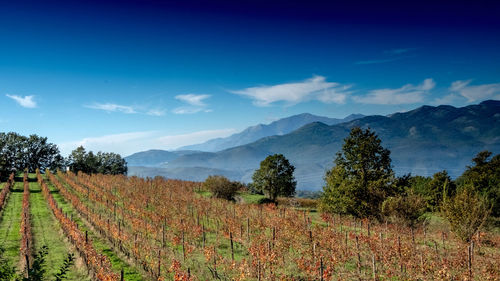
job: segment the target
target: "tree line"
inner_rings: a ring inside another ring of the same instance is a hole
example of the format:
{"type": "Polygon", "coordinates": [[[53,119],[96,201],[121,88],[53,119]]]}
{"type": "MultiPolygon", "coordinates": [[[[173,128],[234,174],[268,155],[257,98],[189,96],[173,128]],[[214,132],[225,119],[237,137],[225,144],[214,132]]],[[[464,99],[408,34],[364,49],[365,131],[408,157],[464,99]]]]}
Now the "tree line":
{"type": "Polygon", "coordinates": [[[77,148],[66,158],[61,155],[57,145],[49,142],[47,137],[42,137],[35,134],[24,136],[14,132],[5,133],[0,131],[0,177],[5,178],[11,173],[22,171],[26,169],[32,173],[38,168],[43,171],[46,169],[55,170],[59,169],[63,170],[67,167],[74,172],[82,171],[88,173],[119,174],[126,174],[127,170],[127,163],[120,155],[115,153],[99,152],[95,154],[92,151],[88,152],[81,146],[77,148]]]}
{"type": "MultiPolygon", "coordinates": [[[[487,221],[497,225],[500,221],[500,155],[494,155],[488,151],[482,151],[472,159],[472,163],[459,178],[453,180],[445,170],[436,173],[431,177],[413,176],[409,174],[397,177],[392,168],[390,151],[382,146],[382,142],[373,130],[353,127],[334,160],[334,166],[325,173],[325,184],[318,200],[320,210],[325,212],[379,220],[389,220],[413,228],[425,221],[427,213],[437,213],[449,221],[451,227],[462,240],[469,241],[474,233],[487,221]]],[[[276,203],[277,196],[291,197],[295,194],[296,182],[293,175],[294,168],[282,154],[275,154],[267,157],[253,175],[253,182],[246,187],[253,193],[265,194],[270,202],[276,203]]],[[[208,178],[204,185],[217,197],[232,199],[241,185],[219,176],[208,178]]]]}

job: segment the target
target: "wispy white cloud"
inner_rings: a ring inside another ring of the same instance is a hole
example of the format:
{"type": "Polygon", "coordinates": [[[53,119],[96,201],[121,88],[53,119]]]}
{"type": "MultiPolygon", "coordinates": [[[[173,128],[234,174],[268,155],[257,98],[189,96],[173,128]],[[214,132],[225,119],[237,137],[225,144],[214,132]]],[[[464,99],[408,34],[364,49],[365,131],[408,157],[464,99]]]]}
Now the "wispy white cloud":
{"type": "Polygon", "coordinates": [[[122,105],[113,103],[95,103],[90,105],[85,105],[83,106],[91,109],[102,110],[108,112],[108,113],[113,112],[118,112],[126,114],[143,114],[151,116],[163,116],[166,114],[166,110],[161,109],[157,108],[147,109],[147,107],[141,106],[143,107],[138,107],[126,105],[122,105]]]}
{"type": "Polygon", "coordinates": [[[166,147],[175,149],[176,148],[183,146],[200,143],[214,138],[226,137],[233,134],[237,132],[235,129],[219,129],[217,130],[205,130],[193,132],[185,134],[173,135],[169,135],[160,137],[155,140],[161,147],[166,147]]]}
{"type": "Polygon", "coordinates": [[[430,104],[435,105],[455,105],[458,103],[459,103],[464,100],[464,98],[458,95],[454,94],[449,94],[442,97],[435,98],[430,104]]]}
{"type": "Polygon", "coordinates": [[[408,84],[396,89],[379,89],[370,91],[369,93],[363,96],[357,96],[353,97],[354,102],[369,104],[386,104],[390,105],[401,104],[409,104],[416,103],[424,101],[425,96],[429,91],[435,87],[435,83],[433,79],[429,78],[424,80],[421,84],[417,85],[408,84]]]}
{"type": "Polygon", "coordinates": [[[17,102],[20,106],[27,108],[36,108],[37,106],[37,104],[35,100],[33,95],[25,96],[24,97],[16,95],[12,95],[6,94],[6,96],[12,99],[17,102]]]}
{"type": "Polygon", "coordinates": [[[210,95],[202,94],[203,95],[190,94],[186,94],[184,95],[179,95],[175,96],[175,98],[181,101],[188,103],[189,105],[202,107],[207,105],[202,101],[210,97],[210,95]]]}
{"type": "Polygon", "coordinates": [[[203,94],[199,95],[193,94],[185,94],[183,95],[179,95],[175,96],[175,100],[176,99],[183,102],[188,104],[189,105],[185,106],[178,107],[172,110],[173,113],[178,114],[192,114],[200,112],[211,112],[211,110],[207,108],[207,104],[203,101],[210,97],[210,95],[203,94]]]}
{"type": "Polygon", "coordinates": [[[67,155],[77,147],[81,145],[87,149],[95,152],[100,151],[113,152],[121,154],[123,156],[127,156],[133,153],[150,149],[161,149],[170,150],[178,148],[182,146],[201,143],[210,139],[221,137],[225,137],[235,133],[236,129],[217,129],[215,130],[209,130],[197,131],[185,134],[167,135],[159,131],[151,131],[133,132],[84,138],[80,140],[71,141],[58,144],[63,155],[67,155]]]}
{"type": "Polygon", "coordinates": [[[121,112],[127,114],[132,114],[139,113],[131,106],[122,105],[111,103],[95,103],[91,105],[86,105],[85,107],[93,109],[101,110],[109,112],[121,112]]]}
{"type": "Polygon", "coordinates": [[[500,83],[485,84],[479,85],[469,85],[473,80],[457,80],[459,81],[454,81],[451,85],[449,89],[451,92],[456,93],[466,98],[469,103],[490,98],[493,99],[500,99],[500,83]]]}
{"type": "Polygon", "coordinates": [[[417,48],[394,48],[396,49],[392,49],[384,51],[384,53],[394,55],[398,55],[414,51],[417,48]]]}
{"type": "Polygon", "coordinates": [[[269,106],[277,102],[285,102],[289,105],[293,105],[302,102],[312,100],[317,100],[326,103],[344,103],[347,97],[351,93],[350,89],[352,85],[344,85],[334,82],[327,82],[325,77],[321,76],[315,76],[302,82],[288,83],[269,86],[264,86],[252,87],[241,90],[233,91],[229,92],[251,98],[255,106],[269,106]]]}
{"type": "Polygon", "coordinates": [[[166,112],[165,110],[157,109],[152,109],[148,111],[147,110],[146,114],[152,116],[163,116],[167,113],[166,112]]]}

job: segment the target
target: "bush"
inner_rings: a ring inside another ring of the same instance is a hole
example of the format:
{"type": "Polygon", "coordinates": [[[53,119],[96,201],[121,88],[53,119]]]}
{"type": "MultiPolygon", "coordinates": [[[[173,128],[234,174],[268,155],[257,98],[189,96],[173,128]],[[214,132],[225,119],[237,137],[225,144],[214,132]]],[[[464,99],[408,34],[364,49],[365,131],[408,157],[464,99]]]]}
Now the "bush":
{"type": "Polygon", "coordinates": [[[382,211],[383,215],[387,217],[392,221],[396,223],[403,224],[409,227],[413,228],[419,223],[423,221],[423,217],[421,216],[425,213],[426,207],[426,202],[422,197],[411,192],[411,193],[402,194],[394,197],[390,197],[385,200],[382,205],[382,211]]]}
{"type": "Polygon", "coordinates": [[[278,205],[288,206],[293,207],[305,208],[314,209],[318,207],[318,200],[314,199],[292,197],[294,198],[279,197],[277,200],[278,205]]]}
{"type": "Polygon", "coordinates": [[[234,197],[237,191],[243,187],[243,184],[236,182],[231,181],[225,177],[218,175],[213,176],[209,176],[203,184],[204,189],[211,191],[214,197],[229,200],[234,200],[234,197]]]}
{"type": "Polygon", "coordinates": [[[469,242],[475,233],[477,232],[487,219],[491,211],[491,209],[487,200],[476,193],[470,188],[465,187],[458,193],[454,197],[449,199],[445,197],[443,202],[442,209],[443,215],[448,221],[451,227],[451,229],[463,242],[469,242]]]}

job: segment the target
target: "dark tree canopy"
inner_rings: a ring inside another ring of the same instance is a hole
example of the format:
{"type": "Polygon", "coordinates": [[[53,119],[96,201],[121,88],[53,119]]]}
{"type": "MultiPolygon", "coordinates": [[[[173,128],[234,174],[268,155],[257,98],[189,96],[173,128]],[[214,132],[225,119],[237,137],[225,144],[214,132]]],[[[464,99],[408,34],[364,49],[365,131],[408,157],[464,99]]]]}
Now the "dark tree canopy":
{"type": "Polygon", "coordinates": [[[253,175],[253,187],[258,191],[264,193],[267,197],[273,201],[275,201],[278,196],[292,196],[295,194],[296,182],[293,174],[295,169],[289,162],[282,154],[275,154],[267,157],[260,163],[260,167],[253,175]]]}
{"type": "Polygon", "coordinates": [[[21,171],[27,168],[29,172],[33,172],[38,168],[43,171],[48,168],[53,170],[64,166],[64,158],[61,156],[57,145],[48,142],[46,137],[41,137],[37,135],[31,135],[28,137],[12,132],[7,133],[0,133],[0,173],[4,176],[12,172],[21,171]]]}
{"type": "Polygon", "coordinates": [[[482,151],[472,160],[475,165],[467,167],[466,171],[457,179],[457,182],[461,188],[472,188],[474,192],[478,193],[486,198],[492,206],[492,215],[496,217],[500,217],[500,153],[492,157],[492,153],[488,151],[482,151]]]}
{"type": "Polygon", "coordinates": [[[126,161],[118,154],[112,153],[99,152],[95,154],[91,151],[87,153],[83,146],[81,146],[72,151],[68,158],[68,166],[71,171],[75,173],[79,171],[90,174],[94,173],[111,174],[115,175],[118,174],[126,174],[128,169],[126,161]]]}
{"type": "Polygon", "coordinates": [[[375,133],[369,129],[364,130],[358,127],[354,127],[351,131],[349,136],[345,139],[341,151],[338,152],[335,161],[335,165],[325,176],[326,183],[323,196],[321,200],[321,208],[326,211],[343,214],[349,214],[358,217],[379,217],[381,204],[386,198],[394,193],[393,186],[394,174],[391,167],[390,151],[382,147],[381,141],[375,133]]]}

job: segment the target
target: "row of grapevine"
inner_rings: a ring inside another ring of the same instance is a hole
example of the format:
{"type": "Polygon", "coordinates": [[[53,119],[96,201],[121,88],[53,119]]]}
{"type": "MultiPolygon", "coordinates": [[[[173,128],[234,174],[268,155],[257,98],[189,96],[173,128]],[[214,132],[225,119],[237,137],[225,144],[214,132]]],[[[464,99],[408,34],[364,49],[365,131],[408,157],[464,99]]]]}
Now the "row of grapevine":
{"type": "Polygon", "coordinates": [[[9,192],[14,183],[14,173],[12,173],[9,177],[8,181],[7,182],[4,186],[0,193],[0,212],[2,211],[6,203],[8,195],[9,192]]]}
{"type": "Polygon", "coordinates": [[[21,267],[26,269],[25,272],[27,273],[29,269],[31,260],[31,250],[33,242],[30,219],[30,211],[29,198],[30,194],[28,178],[28,173],[24,172],[23,184],[24,188],[23,195],[21,222],[20,230],[21,236],[20,255],[21,263],[21,267]]]}
{"type": "MultiPolygon", "coordinates": [[[[101,235],[108,239],[115,248],[130,258],[134,259],[140,267],[154,279],[158,277],[157,271],[153,270],[153,265],[148,258],[153,255],[141,255],[142,252],[153,253],[158,251],[150,247],[138,233],[134,235],[123,221],[139,221],[126,212],[122,213],[121,217],[126,219],[116,220],[116,208],[108,208],[104,202],[110,202],[109,199],[105,199],[105,192],[98,193],[75,182],[60,173],[58,175],[64,178],[66,184],[61,183],[54,175],[47,171],[48,177],[52,184],[58,188],[61,194],[67,201],[71,203],[81,216],[87,220],[101,235]],[[104,216],[102,212],[104,210],[110,214],[104,216]],[[111,212],[115,213],[114,219],[111,219],[111,212]],[[83,197],[88,199],[87,201],[83,197]],[[133,244],[134,246],[129,248],[133,244]]],[[[156,259],[153,264],[156,265],[156,259]]]]}
{"type": "Polygon", "coordinates": [[[155,279],[194,280],[216,279],[239,280],[354,280],[365,279],[382,280],[386,279],[411,280],[461,279],[498,280],[500,273],[498,262],[500,255],[498,250],[490,250],[500,245],[500,238],[496,235],[482,236],[474,241],[475,245],[468,255],[467,247],[451,237],[448,232],[432,230],[424,228],[412,229],[396,225],[356,220],[346,217],[310,214],[306,211],[269,205],[234,204],[223,200],[205,198],[196,192],[200,187],[199,183],[160,179],[142,179],[134,177],[59,173],[49,177],[67,199],[121,251],[131,253],[131,257],[155,279]]]}
{"type": "Polygon", "coordinates": [[[42,192],[48,203],[50,208],[62,227],[63,231],[76,248],[84,260],[87,266],[94,276],[94,280],[105,281],[111,281],[120,280],[120,275],[113,272],[111,268],[111,264],[107,256],[99,253],[95,248],[91,240],[79,229],[77,224],[70,218],[64,214],[57,204],[39,171],[37,171],[37,178],[42,190],[42,192]]]}

